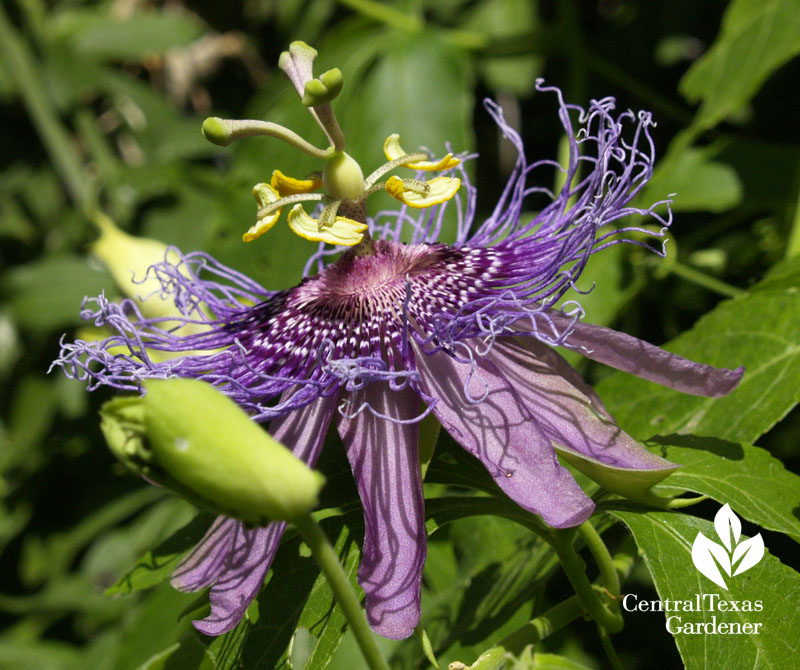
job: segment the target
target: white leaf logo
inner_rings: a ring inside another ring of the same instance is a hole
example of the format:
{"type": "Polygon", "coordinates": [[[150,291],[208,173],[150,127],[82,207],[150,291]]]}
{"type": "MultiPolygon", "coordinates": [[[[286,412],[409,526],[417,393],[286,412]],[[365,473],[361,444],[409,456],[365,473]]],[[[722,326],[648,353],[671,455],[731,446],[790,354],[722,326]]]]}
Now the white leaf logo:
{"type": "Polygon", "coordinates": [[[698,570],[705,576],[718,585],[727,590],[727,586],[714,559],[715,556],[719,562],[728,574],[730,574],[730,559],[724,547],[708,539],[700,532],[697,536],[693,544],[692,551],[692,560],[698,570]]]}
{"type": "Polygon", "coordinates": [[[715,516],[714,524],[717,534],[728,551],[732,551],[732,546],[737,545],[741,532],[741,523],[739,519],[733,512],[728,504],[725,504],[718,512],[715,516]],[[731,534],[734,538],[731,542],[731,534]]]}
{"type": "Polygon", "coordinates": [[[692,560],[698,571],[726,591],[727,587],[722,571],[729,576],[736,576],[754,566],[763,558],[765,547],[760,533],[749,539],[739,541],[741,536],[741,522],[727,503],[715,514],[714,527],[722,544],[712,541],[699,532],[692,546],[692,560]]]}
{"type": "Polygon", "coordinates": [[[733,573],[733,576],[740,574],[757,564],[764,557],[765,549],[763,540],[760,533],[755,536],[747,540],[742,541],[734,550],[732,558],[732,564],[735,565],[741,556],[741,561],[733,573]]]}

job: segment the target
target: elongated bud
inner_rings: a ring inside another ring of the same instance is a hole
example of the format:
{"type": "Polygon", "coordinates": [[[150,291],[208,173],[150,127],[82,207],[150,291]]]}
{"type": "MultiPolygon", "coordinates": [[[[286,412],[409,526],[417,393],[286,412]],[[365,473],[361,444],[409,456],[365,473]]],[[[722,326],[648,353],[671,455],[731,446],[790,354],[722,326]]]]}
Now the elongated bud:
{"type": "Polygon", "coordinates": [[[165,260],[178,261],[178,253],[172,254],[167,258],[168,246],[160,241],[132,236],[122,231],[109,219],[101,214],[97,214],[94,219],[101,232],[99,239],[94,242],[91,248],[92,253],[101,259],[112,275],[121,292],[127,297],[136,299],[144,315],[151,318],[158,317],[178,316],[179,312],[171,300],[160,299],[157,294],[161,289],[161,283],[155,276],[146,276],[150,267],[165,260]]]}
{"type": "Polygon", "coordinates": [[[337,199],[356,200],[364,194],[364,180],[363,173],[358,163],[344,151],[335,154],[326,162],[323,172],[323,183],[328,194],[337,199]]]}
{"type": "Polygon", "coordinates": [[[316,505],[325,478],[309,468],[253,421],[231,400],[207,383],[187,378],[145,381],[146,396],[134,398],[119,398],[106,403],[101,410],[101,428],[112,451],[126,466],[150,480],[172,490],[200,506],[215,512],[238,518],[248,524],[262,526],[273,520],[290,521],[310,512],[316,505]]]}

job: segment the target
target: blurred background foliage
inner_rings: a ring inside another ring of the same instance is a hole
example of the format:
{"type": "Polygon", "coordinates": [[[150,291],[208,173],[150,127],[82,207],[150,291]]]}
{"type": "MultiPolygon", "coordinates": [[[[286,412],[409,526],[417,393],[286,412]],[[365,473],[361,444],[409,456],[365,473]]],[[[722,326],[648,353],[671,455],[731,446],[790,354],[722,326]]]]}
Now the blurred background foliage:
{"type": "MultiPolygon", "coordinates": [[[[777,260],[800,253],[799,165],[800,6],[797,1],[604,0],[573,2],[518,0],[246,0],[242,2],[5,0],[0,7],[0,402],[0,668],[140,668],[221,667],[238,653],[216,647],[212,656],[188,631],[193,599],[162,586],[115,599],[101,595],[145,553],[193,517],[191,506],[141,485],[117,466],[102,444],[95,411],[109,393],[87,394],[82,385],[47,373],[62,334],[80,328],[83,296],[119,292],[107,268],[90,253],[101,210],[126,232],[212,255],[274,289],[297,283],[310,249],[282,224],[253,245],[240,242],[256,215],[250,188],[277,168],[297,176],[319,168],[311,159],[263,137],[222,150],[202,140],[200,124],[207,115],[260,118],[284,124],[319,144],[323,137],[276,65],[279,53],[294,39],[303,39],[319,49],[318,71],[339,66],[346,82],[336,107],[351,153],[369,170],[381,163],[383,138],[398,131],[407,145],[481,153],[473,168],[481,213],[490,211],[516,158],[480,105],[484,96],[495,98],[524,137],[529,157],[555,157],[562,149],[552,98],[533,92],[537,76],[563,88],[567,100],[585,105],[591,97],[616,96],[619,108],[650,109],[659,123],[653,134],[661,161],[642,203],[675,194],[667,260],[617,246],[593,259],[582,288],[597,288],[581,299],[589,321],[614,326],[659,344],[675,336],[721,300],[756,282],[777,260]],[[181,663],[168,653],[183,634],[181,663]]],[[[432,536],[423,607],[438,648],[454,658],[482,652],[489,636],[530,619],[529,592],[539,593],[555,565],[531,560],[531,538],[506,522],[490,518],[452,524],[432,536]]],[[[632,666],[660,655],[679,663],[671,641],[660,627],[647,628],[633,621],[619,642],[632,666]]],[[[759,442],[797,472],[800,419],[795,411],[759,442]]],[[[596,668],[604,663],[577,628],[548,641],[553,650],[596,668]]],[[[388,645],[395,667],[420,667],[420,648],[414,640],[388,645]]],[[[330,667],[358,667],[347,641],[330,667]]],[[[302,636],[295,638],[295,667],[303,646],[302,636]]],[[[583,372],[597,380],[603,371],[587,367],[583,372]]],[[[247,667],[271,667],[263,657],[247,667]]]]}

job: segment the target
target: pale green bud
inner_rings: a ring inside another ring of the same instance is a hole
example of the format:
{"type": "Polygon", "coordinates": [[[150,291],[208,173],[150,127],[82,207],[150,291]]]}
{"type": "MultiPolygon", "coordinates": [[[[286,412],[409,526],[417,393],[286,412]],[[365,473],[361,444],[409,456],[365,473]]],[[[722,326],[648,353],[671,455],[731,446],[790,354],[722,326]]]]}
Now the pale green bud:
{"type": "Polygon", "coordinates": [[[292,454],[290,450],[275,440],[230,399],[207,383],[187,378],[145,381],[146,396],[139,398],[119,398],[106,403],[101,410],[101,428],[112,451],[128,467],[150,480],[174,491],[200,506],[215,512],[238,518],[250,525],[262,526],[273,520],[291,521],[310,512],[316,506],[324,478],[292,454]]]}
{"type": "Polygon", "coordinates": [[[338,152],[328,159],[323,170],[323,181],[326,192],[335,199],[341,199],[354,200],[360,198],[364,192],[364,180],[363,173],[358,163],[345,152],[338,152]]]}
{"type": "MultiPolygon", "coordinates": [[[[144,315],[149,318],[175,316],[180,315],[172,300],[165,300],[156,295],[161,289],[161,282],[153,276],[147,277],[148,268],[157,263],[165,261],[167,257],[168,245],[156,240],[131,236],[121,230],[109,219],[101,214],[96,214],[94,220],[100,229],[101,235],[91,246],[91,252],[101,259],[111,274],[122,293],[127,297],[136,299],[144,315]]],[[[169,260],[177,262],[178,254],[172,253],[169,260]]]]}
{"type": "Polygon", "coordinates": [[[224,120],[217,117],[210,117],[205,119],[201,127],[202,133],[207,140],[219,146],[227,146],[232,142],[233,138],[231,135],[229,126],[224,120]]]}

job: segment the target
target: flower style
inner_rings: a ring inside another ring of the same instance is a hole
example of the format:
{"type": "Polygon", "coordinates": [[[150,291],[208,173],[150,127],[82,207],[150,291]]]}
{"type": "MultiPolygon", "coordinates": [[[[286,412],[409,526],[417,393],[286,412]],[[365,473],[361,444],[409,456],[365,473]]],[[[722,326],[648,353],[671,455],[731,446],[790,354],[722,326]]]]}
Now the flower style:
{"type": "MultiPolygon", "coordinates": [[[[560,90],[537,83],[538,89],[556,96],[559,119],[570,141],[569,161],[564,169],[551,159],[527,163],[521,140],[491,100],[484,105],[520,155],[491,217],[476,222],[476,194],[461,164],[442,166],[462,179],[460,197],[421,212],[405,204],[366,221],[371,248],[346,250],[331,264],[324,261],[341,250],[320,246],[307,265],[305,279],[291,290],[272,292],[202,253],[189,253],[176,262],[162,262],[149,270],[194,330],[175,329],[176,318],[146,318],[131,299],[115,305],[101,296],[86,304],[82,316],[116,332],[105,341],[64,343],[57,365],[89,385],[139,390],[143,379],[179,376],[205,379],[226,393],[313,468],[329,425],[334,422],[344,443],[364,508],[365,538],[359,574],[371,627],[385,637],[409,637],[420,618],[420,578],[427,551],[418,450],[419,419],[431,412],[461,446],[481,461],[498,485],[515,502],[557,528],[579,525],[591,515],[595,505],[556,458],[556,449],[571,463],[608,473],[601,483],[613,490],[633,470],[653,484],[677,467],[647,451],[616,425],[598,397],[551,346],[569,347],[592,359],[686,393],[717,397],[736,387],[743,370],[718,369],[690,361],[622,333],[580,322],[579,306],[554,307],[575,285],[591,254],[620,242],[644,245],[634,237],[662,234],[619,224],[624,216],[650,217],[661,228],[670,224],[668,201],[643,209],[630,204],[651,176],[654,154],[648,112],[615,114],[611,97],[591,102],[587,110],[564,103],[560,90]],[[542,171],[564,171],[564,185],[558,194],[529,182],[542,171]],[[447,211],[456,208],[457,240],[451,245],[436,243],[447,211]],[[523,205],[532,194],[548,196],[549,202],[536,216],[522,217],[523,205]],[[188,353],[166,361],[151,354],[161,351],[188,353]],[[400,243],[401,233],[411,228],[411,243],[400,243]]],[[[194,625],[203,633],[216,636],[235,626],[260,590],[286,524],[251,529],[233,518],[218,517],[203,539],[180,564],[171,581],[179,590],[194,591],[210,586],[211,614],[194,625]]]]}

